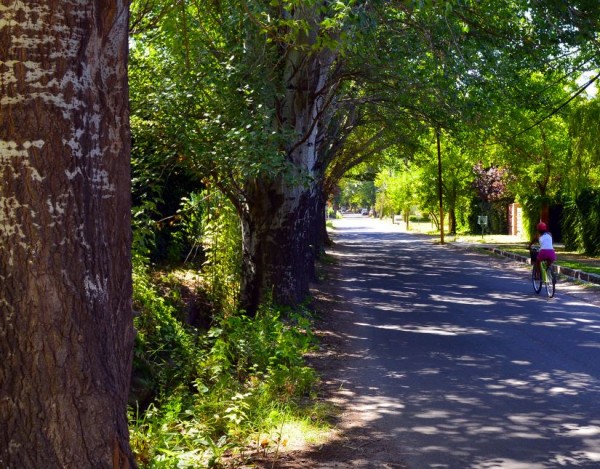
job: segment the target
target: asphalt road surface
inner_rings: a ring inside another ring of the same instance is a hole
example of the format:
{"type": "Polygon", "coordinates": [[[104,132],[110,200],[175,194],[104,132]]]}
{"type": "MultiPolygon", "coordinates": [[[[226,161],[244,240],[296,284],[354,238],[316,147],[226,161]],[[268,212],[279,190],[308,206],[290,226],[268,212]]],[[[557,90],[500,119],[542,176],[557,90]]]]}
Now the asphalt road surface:
{"type": "Polygon", "coordinates": [[[422,236],[400,232],[392,225],[356,215],[334,221],[338,275],[335,291],[344,299],[337,313],[341,319],[339,334],[345,338],[348,351],[337,374],[338,397],[347,403],[347,419],[368,430],[385,448],[387,455],[379,456],[381,467],[395,467],[393,460],[400,459],[411,468],[488,468],[529,469],[570,467],[600,468],[600,308],[589,294],[578,294],[564,282],[559,282],[555,299],[533,294],[528,270],[506,261],[456,247],[439,246],[422,236]]]}

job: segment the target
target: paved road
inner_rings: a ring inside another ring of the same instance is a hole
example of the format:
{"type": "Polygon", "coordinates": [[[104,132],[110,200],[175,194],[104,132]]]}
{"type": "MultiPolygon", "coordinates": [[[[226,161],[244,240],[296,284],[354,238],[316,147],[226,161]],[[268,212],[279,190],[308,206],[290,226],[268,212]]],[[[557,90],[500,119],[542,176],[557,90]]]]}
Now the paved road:
{"type": "Polygon", "coordinates": [[[411,468],[486,468],[530,469],[564,467],[600,468],[600,306],[565,292],[567,286],[559,283],[556,298],[549,299],[533,294],[527,271],[506,262],[470,251],[434,244],[420,236],[390,231],[393,225],[361,217],[349,217],[335,222],[339,279],[335,292],[346,300],[337,312],[343,319],[338,331],[351,352],[344,359],[337,377],[338,397],[351,407],[342,419],[367,429],[385,450],[373,467],[395,467],[393,463],[399,457],[411,468]]]}

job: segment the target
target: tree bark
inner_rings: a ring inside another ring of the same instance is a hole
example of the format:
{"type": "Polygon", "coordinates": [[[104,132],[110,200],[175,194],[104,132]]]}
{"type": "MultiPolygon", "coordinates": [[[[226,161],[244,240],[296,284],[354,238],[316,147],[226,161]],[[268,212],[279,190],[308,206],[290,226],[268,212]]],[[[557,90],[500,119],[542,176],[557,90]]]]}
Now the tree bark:
{"type": "MultiPolygon", "coordinates": [[[[327,196],[322,189],[320,190],[315,202],[315,223],[313,227],[314,232],[313,234],[314,238],[311,244],[314,248],[315,255],[317,259],[325,252],[326,247],[331,246],[332,242],[327,231],[327,221],[326,210],[327,196]]],[[[315,279],[316,281],[316,274],[315,279]]]]}
{"type": "Polygon", "coordinates": [[[0,5],[0,247],[0,411],[0,467],[21,468],[124,468],[136,466],[130,451],[126,412],[134,335],[131,306],[130,229],[130,193],[127,58],[128,2],[120,0],[82,2],[73,0],[28,1],[4,0],[0,5]]]}
{"type": "Polygon", "coordinates": [[[280,305],[295,305],[305,300],[309,293],[309,284],[315,277],[315,257],[314,248],[311,244],[314,238],[312,229],[315,225],[316,199],[311,189],[300,191],[297,185],[288,185],[282,180],[280,185],[258,181],[246,190],[253,202],[242,214],[243,262],[241,293],[241,306],[251,317],[255,314],[259,306],[265,299],[269,299],[280,305]]]}

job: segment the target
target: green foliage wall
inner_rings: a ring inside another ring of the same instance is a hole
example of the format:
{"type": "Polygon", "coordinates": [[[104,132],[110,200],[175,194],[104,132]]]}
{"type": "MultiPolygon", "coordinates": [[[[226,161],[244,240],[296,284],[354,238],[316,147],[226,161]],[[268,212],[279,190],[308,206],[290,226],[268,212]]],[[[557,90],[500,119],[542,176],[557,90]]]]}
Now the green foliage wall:
{"type": "Polygon", "coordinates": [[[565,197],[565,209],[563,219],[563,240],[567,249],[580,251],[591,256],[596,256],[600,255],[600,190],[593,188],[587,188],[582,190],[575,196],[571,196],[565,197]]]}
{"type": "Polygon", "coordinates": [[[160,88],[156,82],[165,71],[161,69],[160,63],[134,49],[131,54],[130,73],[131,131],[133,141],[131,158],[134,235],[134,250],[136,255],[141,255],[155,262],[179,262],[187,258],[196,243],[189,237],[189,206],[186,201],[204,188],[201,177],[193,171],[183,153],[182,140],[178,130],[177,116],[171,113],[175,95],[157,92],[160,88]]]}

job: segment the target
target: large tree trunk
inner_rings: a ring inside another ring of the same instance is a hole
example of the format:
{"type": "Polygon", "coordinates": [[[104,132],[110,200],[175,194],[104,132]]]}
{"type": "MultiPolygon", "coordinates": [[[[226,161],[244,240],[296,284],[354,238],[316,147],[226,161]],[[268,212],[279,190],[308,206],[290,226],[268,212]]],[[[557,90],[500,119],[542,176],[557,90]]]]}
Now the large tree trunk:
{"type": "Polygon", "coordinates": [[[310,27],[307,31],[299,33],[296,46],[286,53],[283,76],[285,95],[277,104],[277,121],[275,125],[280,132],[291,136],[285,149],[288,166],[280,177],[246,181],[244,189],[246,207],[241,210],[243,242],[243,256],[241,305],[249,314],[253,314],[266,294],[270,294],[276,303],[290,305],[303,301],[309,293],[309,283],[315,276],[314,230],[318,222],[317,215],[318,196],[317,183],[321,179],[317,139],[319,128],[327,102],[327,80],[335,52],[325,49],[313,53],[310,47],[316,43],[320,13],[318,8],[304,6],[294,10],[294,18],[305,20],[310,27]]]}
{"type": "Polygon", "coordinates": [[[271,298],[276,304],[291,305],[297,304],[305,300],[309,293],[309,284],[315,277],[315,255],[314,248],[311,244],[314,238],[311,230],[314,225],[315,198],[311,190],[301,190],[294,185],[266,183],[258,180],[252,187],[248,187],[250,198],[254,201],[242,214],[243,260],[241,307],[250,315],[254,315],[264,298],[271,298]]]}
{"type": "Polygon", "coordinates": [[[130,228],[130,189],[127,70],[127,34],[128,2],[121,0],[89,1],[3,1],[0,8],[0,270],[0,467],[21,468],[88,468],[131,467],[135,465],[130,452],[126,412],[134,334],[131,307],[130,228]]]}

